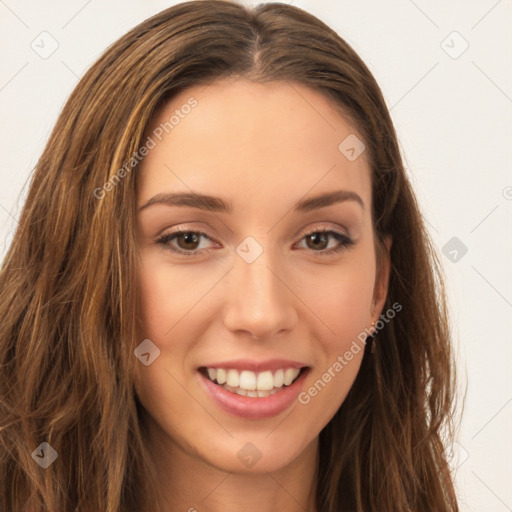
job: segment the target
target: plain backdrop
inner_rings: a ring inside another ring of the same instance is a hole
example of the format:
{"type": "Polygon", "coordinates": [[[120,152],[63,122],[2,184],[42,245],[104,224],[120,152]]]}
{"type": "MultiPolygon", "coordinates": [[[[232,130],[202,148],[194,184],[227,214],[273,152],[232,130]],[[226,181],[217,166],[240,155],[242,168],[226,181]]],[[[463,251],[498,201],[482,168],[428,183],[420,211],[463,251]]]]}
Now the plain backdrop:
{"type": "MultiPolygon", "coordinates": [[[[466,392],[458,441],[448,455],[454,469],[462,511],[512,512],[512,378],[511,313],[512,309],[511,246],[512,177],[511,172],[512,110],[512,40],[510,36],[511,0],[477,0],[315,1],[295,0],[291,3],[312,13],[334,28],[361,56],[380,84],[397,130],[406,165],[430,231],[445,268],[461,389],[466,392]]],[[[3,256],[11,240],[27,190],[27,183],[62,107],[81,76],[110,44],[142,20],[178,2],[157,0],[80,0],[56,1],[0,0],[0,100],[1,112],[0,135],[1,152],[0,179],[0,248],[3,256]]]]}

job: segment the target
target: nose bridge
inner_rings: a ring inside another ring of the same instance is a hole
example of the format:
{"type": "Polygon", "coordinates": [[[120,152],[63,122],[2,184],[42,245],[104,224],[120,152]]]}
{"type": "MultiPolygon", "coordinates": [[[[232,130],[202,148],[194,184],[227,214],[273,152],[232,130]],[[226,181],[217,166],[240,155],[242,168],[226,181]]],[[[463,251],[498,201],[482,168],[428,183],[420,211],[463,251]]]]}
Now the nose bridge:
{"type": "Polygon", "coordinates": [[[247,237],[237,248],[234,267],[229,274],[229,287],[226,303],[225,325],[228,329],[249,331],[253,336],[261,338],[270,336],[282,330],[291,329],[297,317],[294,304],[293,295],[284,283],[286,279],[276,258],[273,251],[251,237],[247,237]]]}

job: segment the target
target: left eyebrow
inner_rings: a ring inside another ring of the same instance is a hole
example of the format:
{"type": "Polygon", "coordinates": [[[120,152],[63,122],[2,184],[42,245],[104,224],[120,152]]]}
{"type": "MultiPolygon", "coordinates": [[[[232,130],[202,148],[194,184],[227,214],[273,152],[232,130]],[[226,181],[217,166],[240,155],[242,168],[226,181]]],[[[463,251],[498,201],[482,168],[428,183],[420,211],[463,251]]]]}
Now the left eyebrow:
{"type": "Polygon", "coordinates": [[[354,201],[358,203],[364,211],[365,207],[364,202],[358,194],[352,191],[346,190],[337,190],[329,193],[324,193],[305,199],[300,200],[294,207],[294,211],[307,212],[316,209],[333,205],[333,204],[340,203],[347,201],[354,201]]]}
{"type": "MultiPolygon", "coordinates": [[[[162,204],[168,206],[179,206],[190,207],[217,212],[233,213],[232,203],[217,197],[196,193],[162,193],[154,196],[138,209],[140,211],[156,204],[162,204]]],[[[358,194],[352,191],[344,190],[337,190],[332,192],[324,193],[305,199],[301,199],[295,204],[293,208],[295,212],[307,212],[339,203],[347,201],[354,201],[358,203],[364,211],[365,207],[364,202],[358,194]]]]}

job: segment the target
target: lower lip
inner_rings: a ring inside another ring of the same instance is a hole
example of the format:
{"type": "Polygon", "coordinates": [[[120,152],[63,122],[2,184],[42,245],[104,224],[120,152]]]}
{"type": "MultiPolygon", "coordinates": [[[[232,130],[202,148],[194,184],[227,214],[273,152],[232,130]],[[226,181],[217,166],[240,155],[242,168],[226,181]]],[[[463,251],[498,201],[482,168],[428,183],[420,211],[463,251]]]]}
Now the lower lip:
{"type": "Polygon", "coordinates": [[[303,370],[297,379],[290,385],[285,387],[280,391],[266,397],[251,397],[239,395],[229,391],[214,383],[199,372],[198,372],[206,388],[210,395],[220,408],[231,414],[248,419],[260,419],[275,416],[289,408],[294,401],[296,401],[302,386],[309,369],[303,370]]]}

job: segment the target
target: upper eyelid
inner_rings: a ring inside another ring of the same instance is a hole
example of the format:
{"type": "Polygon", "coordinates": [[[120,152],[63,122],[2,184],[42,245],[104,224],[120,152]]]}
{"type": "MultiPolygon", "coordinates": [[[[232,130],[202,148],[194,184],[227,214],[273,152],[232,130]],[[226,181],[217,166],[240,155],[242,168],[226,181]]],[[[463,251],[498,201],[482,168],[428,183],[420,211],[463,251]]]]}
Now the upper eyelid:
{"type": "MultiPolygon", "coordinates": [[[[165,236],[178,235],[181,233],[195,233],[208,238],[213,241],[217,242],[217,240],[212,236],[208,234],[205,230],[196,228],[181,228],[181,227],[172,231],[166,232],[165,231],[156,237],[154,238],[159,239],[165,236]]],[[[298,231],[294,237],[302,235],[301,238],[310,234],[324,231],[325,232],[334,232],[351,239],[352,237],[349,233],[345,233],[339,228],[335,228],[331,226],[318,226],[320,227],[315,227],[302,231],[298,231]]]]}
{"type": "MultiPolygon", "coordinates": [[[[337,234],[344,238],[346,243],[351,245],[355,243],[354,238],[349,234],[344,232],[338,228],[334,228],[330,226],[317,226],[304,231],[300,231],[294,237],[300,236],[299,242],[311,234],[321,232],[327,232],[332,237],[337,234]]],[[[215,243],[219,244],[215,237],[210,236],[205,230],[185,227],[186,228],[179,228],[169,232],[165,232],[156,237],[155,242],[165,237],[173,237],[174,240],[177,235],[183,233],[194,233],[201,237],[205,237],[215,243]]],[[[209,248],[205,249],[197,249],[191,250],[199,252],[212,250],[209,248]]],[[[185,252],[187,251],[182,249],[175,252],[185,252]]],[[[343,240],[338,240],[338,243],[343,243],[343,240]]]]}

